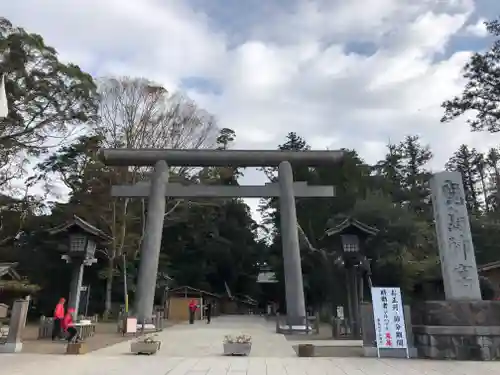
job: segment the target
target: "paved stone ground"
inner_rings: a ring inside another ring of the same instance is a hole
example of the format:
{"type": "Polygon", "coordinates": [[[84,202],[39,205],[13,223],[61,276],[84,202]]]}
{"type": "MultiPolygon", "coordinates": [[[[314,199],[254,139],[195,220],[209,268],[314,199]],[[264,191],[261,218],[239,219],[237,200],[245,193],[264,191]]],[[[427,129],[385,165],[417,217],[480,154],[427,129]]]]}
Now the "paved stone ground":
{"type": "Polygon", "coordinates": [[[162,348],[156,356],[135,356],[126,354],[129,350],[129,343],[122,343],[81,356],[26,354],[0,354],[0,374],[29,375],[43,372],[53,375],[135,375],[140,373],[150,375],[388,375],[473,375],[477,374],[486,375],[500,374],[500,363],[490,362],[464,362],[353,358],[297,358],[285,338],[274,333],[273,327],[260,320],[250,317],[219,318],[210,326],[200,322],[194,325],[181,325],[169,328],[159,334],[163,344],[162,348]],[[221,356],[221,344],[224,334],[241,333],[253,334],[252,356],[247,358],[221,356]]]}
{"type": "MultiPolygon", "coordinates": [[[[194,325],[180,324],[158,333],[158,339],[162,341],[162,347],[156,356],[171,357],[216,357],[222,354],[222,343],[225,335],[232,335],[247,334],[252,336],[252,349],[250,357],[265,357],[270,355],[274,357],[296,357],[295,351],[283,335],[276,334],[274,325],[267,322],[262,318],[254,316],[227,316],[215,319],[209,325],[202,321],[198,321],[194,325]]],[[[130,342],[125,342],[90,353],[89,355],[101,356],[120,355],[130,351],[130,342]]]]}
{"type": "Polygon", "coordinates": [[[198,358],[151,356],[114,356],[110,357],[102,356],[65,356],[26,354],[13,355],[3,354],[0,358],[1,373],[13,375],[29,375],[39,373],[49,373],[53,375],[133,375],[137,374],[158,375],[402,375],[473,375],[477,374],[486,375],[498,375],[500,371],[500,364],[491,362],[463,362],[385,359],[349,358],[275,358],[253,357],[245,358],[229,357],[204,357],[198,358]]]}

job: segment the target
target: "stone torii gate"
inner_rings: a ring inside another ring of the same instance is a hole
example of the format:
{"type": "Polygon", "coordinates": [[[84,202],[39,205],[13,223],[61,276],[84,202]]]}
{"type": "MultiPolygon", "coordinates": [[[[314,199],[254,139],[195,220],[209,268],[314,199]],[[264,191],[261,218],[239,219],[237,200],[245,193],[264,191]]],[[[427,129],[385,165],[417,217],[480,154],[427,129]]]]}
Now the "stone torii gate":
{"type": "Polygon", "coordinates": [[[331,197],[335,195],[334,186],[308,186],[305,182],[293,182],[292,165],[311,166],[330,166],[341,161],[343,157],[343,151],[314,151],[222,150],[122,149],[102,149],[99,157],[108,166],[154,166],[154,172],[150,183],[141,183],[131,186],[113,186],[111,195],[121,197],[148,197],[148,205],[145,236],[142,244],[135,306],[138,322],[148,321],[152,316],[166,201],[165,197],[216,197],[220,198],[241,197],[280,197],[281,231],[284,263],[287,315],[289,324],[303,325],[306,315],[295,203],[295,197],[331,197]],[[278,167],[278,183],[259,186],[235,186],[191,185],[186,186],[176,183],[168,183],[169,167],[278,167]]]}

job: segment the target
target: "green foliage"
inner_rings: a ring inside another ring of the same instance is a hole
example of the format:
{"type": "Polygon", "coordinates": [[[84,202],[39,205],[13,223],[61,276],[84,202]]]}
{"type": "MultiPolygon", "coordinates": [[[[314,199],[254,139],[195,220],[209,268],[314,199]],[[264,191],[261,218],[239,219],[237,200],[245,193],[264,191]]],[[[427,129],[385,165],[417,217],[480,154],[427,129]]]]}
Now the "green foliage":
{"type": "Polygon", "coordinates": [[[499,64],[500,58],[500,20],[498,19],[486,23],[487,30],[495,40],[492,46],[488,51],[476,53],[472,56],[464,68],[463,77],[468,81],[461,95],[443,103],[442,106],[446,110],[441,122],[450,121],[470,111],[474,112],[474,118],[466,120],[470,125],[472,130],[477,131],[485,130],[491,132],[500,132],[500,68],[499,64]]]}
{"type": "Polygon", "coordinates": [[[26,155],[39,155],[48,144],[53,145],[63,140],[74,127],[95,120],[97,112],[97,100],[96,89],[92,77],[75,65],[61,63],[58,59],[56,49],[46,45],[40,35],[29,33],[23,29],[13,26],[6,18],[0,18],[0,72],[6,73],[6,88],[9,110],[7,118],[0,120],[1,127],[0,136],[0,172],[0,186],[6,184],[12,177],[18,177],[23,168],[26,155]]]}
{"type": "MultiPolygon", "coordinates": [[[[326,228],[333,225],[346,216],[351,216],[364,223],[380,230],[379,234],[369,242],[364,252],[371,261],[372,280],[375,285],[399,285],[410,299],[417,283],[441,276],[430,197],[429,182],[431,175],[428,165],[432,158],[432,152],[427,145],[422,144],[418,136],[408,136],[398,144],[388,144],[385,158],[371,166],[366,165],[355,152],[347,150],[344,163],[328,168],[295,168],[295,181],[306,181],[312,184],[330,184],[335,186],[337,197],[330,199],[296,199],[298,223],[313,247],[320,248],[323,244],[322,238],[326,228]]],[[[471,214],[471,226],[478,264],[500,260],[495,245],[500,239],[496,200],[499,183],[498,153],[495,148],[484,154],[462,145],[446,165],[447,169],[460,171],[463,175],[468,208],[471,214]]],[[[329,301],[335,304],[345,304],[345,290],[337,286],[345,283],[343,271],[334,265],[334,251],[338,250],[327,246],[323,251],[313,251],[305,246],[301,249],[302,267],[308,305],[319,307],[329,301]]],[[[283,265],[279,232],[280,224],[278,200],[269,199],[263,201],[260,208],[273,237],[269,248],[268,263],[272,265],[280,282],[284,282],[283,265]]],[[[303,150],[309,148],[304,139],[291,132],[279,149],[303,150]]],[[[275,170],[266,170],[271,182],[276,180],[275,170]]]]}

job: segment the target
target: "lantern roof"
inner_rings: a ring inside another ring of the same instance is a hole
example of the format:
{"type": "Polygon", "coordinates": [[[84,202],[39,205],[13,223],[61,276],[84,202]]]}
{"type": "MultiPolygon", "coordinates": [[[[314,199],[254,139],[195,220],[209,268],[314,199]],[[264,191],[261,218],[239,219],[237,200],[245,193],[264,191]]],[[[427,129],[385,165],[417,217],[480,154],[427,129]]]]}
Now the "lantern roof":
{"type": "Polygon", "coordinates": [[[328,237],[345,234],[363,234],[366,236],[374,236],[379,233],[378,229],[370,226],[359,221],[351,217],[349,217],[334,227],[330,228],[326,230],[325,235],[328,237]]]}
{"type": "Polygon", "coordinates": [[[49,234],[54,235],[66,232],[70,232],[79,231],[91,236],[96,237],[102,240],[111,240],[111,237],[106,234],[101,230],[92,225],[76,215],[73,215],[73,219],[61,225],[56,227],[49,230],[49,234]]]}

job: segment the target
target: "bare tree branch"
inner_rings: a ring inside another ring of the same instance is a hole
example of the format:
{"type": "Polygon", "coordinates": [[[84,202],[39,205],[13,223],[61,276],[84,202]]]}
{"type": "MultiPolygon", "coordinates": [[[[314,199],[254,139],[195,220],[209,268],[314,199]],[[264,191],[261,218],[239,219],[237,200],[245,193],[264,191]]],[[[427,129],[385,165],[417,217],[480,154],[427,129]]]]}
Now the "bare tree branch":
{"type": "MultiPolygon", "coordinates": [[[[166,89],[147,80],[124,77],[116,78],[101,78],[98,83],[98,90],[100,99],[99,110],[99,120],[95,131],[102,141],[104,147],[133,149],[150,148],[200,148],[214,146],[217,134],[217,130],[213,116],[202,110],[192,101],[180,95],[169,95],[166,89]]],[[[129,198],[123,202],[123,208],[118,212],[114,201],[112,221],[109,225],[113,239],[110,267],[117,266],[113,260],[123,255],[131,245],[126,245],[129,224],[137,223],[137,218],[129,212],[129,198]]],[[[134,184],[144,179],[151,172],[149,167],[113,168],[113,184],[134,184]]],[[[145,214],[146,206],[143,198],[140,217],[142,231],[137,247],[133,251],[136,255],[143,241],[146,221],[145,214]]],[[[182,204],[184,200],[177,200],[164,216],[168,217],[182,204]]],[[[113,273],[109,269],[107,283],[111,283],[113,273]]],[[[109,306],[110,292],[106,294],[106,310],[109,306]]],[[[176,173],[190,173],[187,169],[180,170],[176,173]]],[[[111,291],[111,284],[107,284],[107,291],[111,291]]]]}

